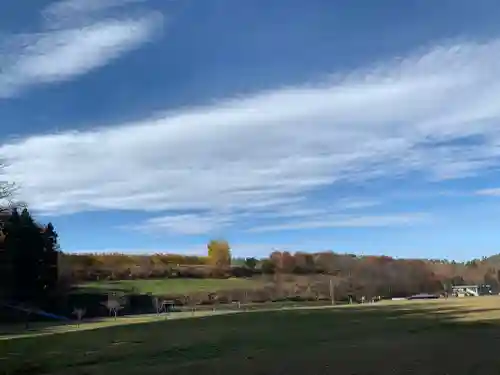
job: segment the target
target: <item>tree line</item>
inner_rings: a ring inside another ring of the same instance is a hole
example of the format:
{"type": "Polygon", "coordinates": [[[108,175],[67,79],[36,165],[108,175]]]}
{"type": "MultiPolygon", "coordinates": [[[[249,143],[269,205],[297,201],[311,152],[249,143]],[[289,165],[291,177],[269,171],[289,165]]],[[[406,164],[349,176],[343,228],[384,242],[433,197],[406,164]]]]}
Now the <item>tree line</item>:
{"type": "Polygon", "coordinates": [[[52,224],[42,225],[36,222],[26,208],[20,212],[16,207],[10,211],[2,213],[0,223],[0,300],[12,303],[20,303],[29,304],[41,307],[48,306],[53,302],[58,283],[58,254],[57,235],[52,224]]]}
{"type": "Polygon", "coordinates": [[[163,278],[213,278],[246,277],[264,275],[329,275],[338,279],[347,280],[352,284],[361,283],[377,287],[381,291],[392,294],[404,293],[404,291],[396,293],[402,285],[409,291],[435,291],[448,289],[453,285],[468,283],[489,283],[496,291],[499,285],[500,269],[494,266],[484,259],[461,263],[437,260],[409,259],[396,259],[386,256],[359,256],[352,254],[341,254],[330,251],[314,253],[279,251],[274,251],[267,257],[259,259],[253,257],[236,259],[231,257],[231,249],[226,241],[214,240],[207,244],[207,256],[185,256],[173,254],[136,255],[114,254],[62,254],[60,263],[61,275],[74,282],[109,280],[163,278]]]}
{"type": "MultiPolygon", "coordinates": [[[[386,256],[360,256],[326,251],[315,253],[274,251],[264,258],[233,258],[229,242],[222,240],[213,240],[208,243],[206,255],[186,256],[175,254],[129,255],[115,253],[109,254],[70,254],[61,252],[58,247],[57,235],[52,224],[42,225],[36,222],[27,209],[14,209],[0,217],[0,300],[32,303],[38,306],[50,306],[62,288],[88,281],[163,278],[215,278],[248,277],[265,280],[260,288],[254,288],[250,291],[219,291],[217,301],[232,300],[243,293],[247,299],[259,301],[304,296],[308,298],[331,298],[333,284],[337,299],[383,296],[388,297],[402,297],[421,292],[439,293],[450,289],[452,285],[468,283],[486,283],[492,285],[494,291],[499,291],[500,267],[487,259],[477,260],[461,263],[438,260],[408,259],[396,259],[386,256]]],[[[214,301],[213,297],[198,295],[189,298],[214,301]]]]}
{"type": "MultiPolygon", "coordinates": [[[[340,303],[376,301],[381,298],[406,297],[418,293],[432,293],[439,294],[450,290],[452,285],[486,283],[491,284],[494,290],[498,291],[498,273],[486,260],[464,263],[430,260],[408,259],[396,259],[385,256],[358,256],[351,254],[339,254],[329,251],[311,254],[300,252],[295,253],[274,251],[269,256],[262,259],[249,258],[231,259],[229,245],[224,241],[211,241],[208,245],[208,255],[203,258],[204,264],[193,265],[168,264],[168,255],[135,256],[114,254],[109,257],[103,254],[97,255],[101,261],[100,266],[111,267],[118,264],[120,269],[130,268],[139,258],[150,267],[154,267],[147,260],[157,262],[158,274],[164,272],[163,276],[154,277],[198,277],[202,278],[223,277],[244,277],[243,269],[255,282],[245,287],[223,288],[219,290],[201,291],[193,291],[180,294],[167,288],[164,292],[153,296],[139,294],[133,290],[123,291],[122,302],[123,313],[142,313],[155,311],[152,302],[157,301],[170,301],[176,306],[195,309],[205,306],[226,305],[237,302],[238,306],[247,304],[283,301],[310,301],[314,303],[340,303]],[[225,254],[219,257],[214,254],[225,254]]],[[[92,316],[107,313],[99,310],[100,304],[81,294],[75,294],[72,304],[87,306],[87,313],[92,316]]],[[[118,271],[114,274],[118,278],[128,278],[127,274],[120,275],[118,271]]],[[[105,273],[95,270],[94,276],[102,277],[105,273]]],[[[150,269],[144,275],[136,274],[137,279],[150,274],[150,269]]],[[[62,255],[76,259],[82,255],[62,255]]]]}

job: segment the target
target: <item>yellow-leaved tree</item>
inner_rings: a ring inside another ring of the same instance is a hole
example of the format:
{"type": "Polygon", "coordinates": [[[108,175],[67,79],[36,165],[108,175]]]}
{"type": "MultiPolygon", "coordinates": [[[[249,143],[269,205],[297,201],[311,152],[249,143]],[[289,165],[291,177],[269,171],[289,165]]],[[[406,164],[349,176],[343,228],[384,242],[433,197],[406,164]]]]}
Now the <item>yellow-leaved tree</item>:
{"type": "Polygon", "coordinates": [[[208,252],[208,256],[210,264],[219,267],[225,267],[231,265],[231,250],[228,242],[224,240],[212,240],[207,244],[208,252]]]}

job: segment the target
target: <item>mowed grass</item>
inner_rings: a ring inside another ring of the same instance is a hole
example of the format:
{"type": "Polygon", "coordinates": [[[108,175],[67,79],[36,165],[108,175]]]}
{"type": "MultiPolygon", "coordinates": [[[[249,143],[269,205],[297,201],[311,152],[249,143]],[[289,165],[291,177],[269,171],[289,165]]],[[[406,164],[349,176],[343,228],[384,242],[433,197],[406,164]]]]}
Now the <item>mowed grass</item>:
{"type": "Polygon", "coordinates": [[[410,374],[443,375],[500,374],[500,357],[497,352],[500,341],[500,297],[481,297],[474,298],[411,302],[397,302],[351,306],[243,313],[185,319],[150,318],[146,321],[124,324],[127,318],[92,329],[74,328],[70,331],[59,330],[56,334],[0,340],[0,373],[21,374],[122,374],[242,374],[410,374]]]}
{"type": "Polygon", "coordinates": [[[113,281],[102,281],[85,283],[79,286],[82,291],[89,290],[97,290],[105,292],[110,290],[117,291],[145,293],[151,293],[155,295],[176,294],[184,294],[196,292],[212,292],[220,290],[239,289],[253,288],[262,285],[262,281],[255,279],[232,278],[228,279],[193,279],[176,278],[172,279],[127,280],[113,281]]]}

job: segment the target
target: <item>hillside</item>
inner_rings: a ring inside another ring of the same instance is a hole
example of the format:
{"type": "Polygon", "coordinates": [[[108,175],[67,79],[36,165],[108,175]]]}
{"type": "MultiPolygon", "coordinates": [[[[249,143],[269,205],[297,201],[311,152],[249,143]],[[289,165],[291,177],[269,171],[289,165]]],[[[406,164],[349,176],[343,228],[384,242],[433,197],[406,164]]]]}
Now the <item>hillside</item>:
{"type": "MultiPolygon", "coordinates": [[[[60,273],[62,278],[73,284],[104,282],[123,280],[174,279],[205,279],[250,278],[260,281],[256,284],[280,290],[278,294],[293,294],[295,290],[317,290],[317,294],[328,294],[330,280],[334,280],[339,298],[347,298],[347,295],[372,297],[380,295],[389,297],[402,296],[421,292],[440,293],[448,289],[453,285],[465,283],[489,283],[496,293],[499,289],[498,277],[500,268],[493,267],[491,262],[475,262],[461,263],[432,260],[404,259],[395,259],[385,256],[359,256],[326,252],[310,254],[304,253],[273,252],[269,257],[258,260],[254,268],[244,266],[215,266],[208,264],[208,258],[167,254],[141,255],[103,254],[90,254],[82,255],[62,254],[60,261],[60,273]]],[[[207,281],[206,292],[226,292],[232,288],[207,281]]],[[[235,289],[244,289],[241,284],[233,283],[235,289]]],[[[174,291],[167,287],[164,294],[170,294],[174,291]]],[[[163,294],[155,287],[155,294],[163,294]]]]}

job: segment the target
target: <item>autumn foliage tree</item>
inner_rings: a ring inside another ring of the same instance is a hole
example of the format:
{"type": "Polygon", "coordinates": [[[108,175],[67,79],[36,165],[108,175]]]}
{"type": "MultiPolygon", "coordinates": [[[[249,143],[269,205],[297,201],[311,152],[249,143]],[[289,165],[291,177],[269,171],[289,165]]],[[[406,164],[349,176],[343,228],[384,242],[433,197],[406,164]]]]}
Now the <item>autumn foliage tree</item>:
{"type": "Polygon", "coordinates": [[[274,264],[276,271],[286,274],[293,273],[296,265],[296,261],[294,257],[290,252],[286,251],[282,252],[278,251],[271,252],[270,259],[274,264]]]}
{"type": "Polygon", "coordinates": [[[208,252],[208,256],[210,264],[217,267],[226,267],[231,265],[231,250],[228,242],[224,240],[212,240],[207,244],[208,252]]]}

